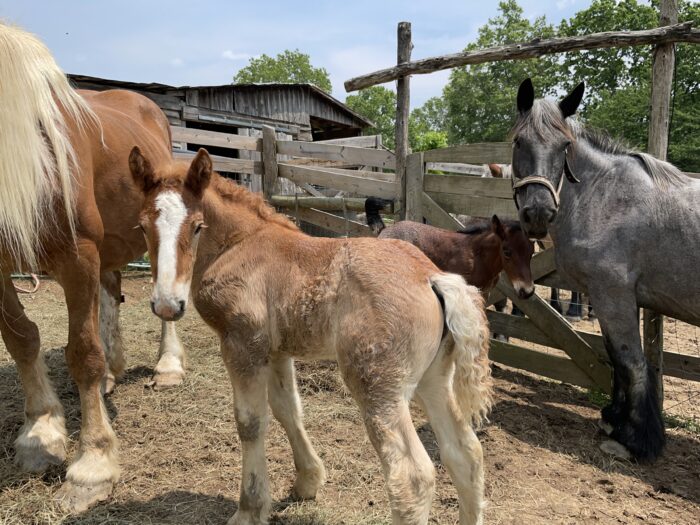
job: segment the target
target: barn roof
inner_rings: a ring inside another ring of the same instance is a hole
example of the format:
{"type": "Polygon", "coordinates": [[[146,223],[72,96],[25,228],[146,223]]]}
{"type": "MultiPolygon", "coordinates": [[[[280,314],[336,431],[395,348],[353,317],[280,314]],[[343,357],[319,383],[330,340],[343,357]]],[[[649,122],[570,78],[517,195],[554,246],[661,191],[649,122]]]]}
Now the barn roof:
{"type": "Polygon", "coordinates": [[[107,86],[164,95],[179,95],[184,96],[188,104],[205,106],[212,109],[236,111],[236,112],[273,118],[283,115],[285,120],[295,121],[295,114],[301,117],[301,113],[314,117],[363,129],[374,125],[371,121],[351,109],[346,105],[313,84],[303,83],[255,83],[189,86],[175,86],[158,83],[146,83],[107,79],[83,75],[70,74],[69,78],[75,83],[107,86]]]}

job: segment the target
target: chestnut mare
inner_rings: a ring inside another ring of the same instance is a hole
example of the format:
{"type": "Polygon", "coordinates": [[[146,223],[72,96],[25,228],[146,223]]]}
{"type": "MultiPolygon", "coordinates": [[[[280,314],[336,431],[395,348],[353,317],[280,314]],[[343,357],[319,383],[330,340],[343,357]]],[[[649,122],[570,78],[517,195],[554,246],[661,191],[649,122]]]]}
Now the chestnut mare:
{"type": "MultiPolygon", "coordinates": [[[[0,134],[0,265],[3,283],[0,289],[0,329],[4,343],[16,363],[25,395],[25,420],[15,444],[17,463],[26,470],[40,472],[65,460],[67,438],[62,406],[49,380],[42,355],[38,327],[26,316],[10,277],[13,271],[42,269],[50,273],[64,289],[69,316],[69,334],[65,353],[68,369],[79,390],[82,419],[79,448],[57,497],[69,510],[79,511],[108,496],[119,476],[116,439],[102,400],[101,385],[106,377],[107,389],[124,368],[118,324],[120,293],[118,269],[147,250],[142,233],[134,229],[143,199],[128,170],[128,152],[137,143],[156,164],[164,168],[172,162],[168,122],[157,106],[140,95],[124,91],[80,92],[73,90],[46,47],[31,34],[0,23],[0,123],[4,132],[0,134]],[[108,367],[100,339],[106,344],[108,367]],[[99,302],[102,334],[98,333],[99,302]]],[[[182,354],[171,323],[164,326],[163,357],[172,349],[182,354]]],[[[182,358],[174,357],[160,362],[165,366],[182,358]]]]}
{"type": "Polygon", "coordinates": [[[337,359],[343,380],[360,408],[367,432],[383,467],[394,523],[427,524],[434,486],[434,467],[413,426],[408,404],[415,393],[425,410],[439,443],[443,461],[458,491],[461,524],[481,523],[483,502],[483,456],[473,426],[479,424],[491,405],[487,325],[480,294],[458,275],[443,273],[415,247],[401,241],[315,238],[300,232],[292,222],[268,206],[261,197],[212,172],[211,157],[202,148],[189,166],[181,163],[178,169],[163,173],[136,147],[129,158],[134,178],[142,185],[146,199],[141,216],[154,266],[154,313],[169,321],[174,304],[186,303],[191,282],[193,303],[202,317],[220,336],[222,354],[234,391],[234,414],[242,447],[242,475],[239,508],[229,524],[266,524],[271,505],[264,447],[268,405],[287,433],[293,452],[297,476],[293,490],[299,498],[315,498],[326,473],[304,430],[293,365],[293,359],[337,359]]]}
{"type": "Polygon", "coordinates": [[[366,199],[365,204],[367,223],[380,239],[399,239],[404,240],[416,246],[432,260],[441,270],[459,274],[470,284],[477,287],[486,299],[498,280],[500,272],[504,269],[520,298],[529,298],[534,292],[534,285],[530,269],[530,261],[534,251],[534,246],[523,232],[518,221],[501,222],[495,214],[490,221],[478,221],[457,232],[411,221],[401,221],[387,228],[378,212],[383,206],[382,199],[371,197],[366,199]]]}

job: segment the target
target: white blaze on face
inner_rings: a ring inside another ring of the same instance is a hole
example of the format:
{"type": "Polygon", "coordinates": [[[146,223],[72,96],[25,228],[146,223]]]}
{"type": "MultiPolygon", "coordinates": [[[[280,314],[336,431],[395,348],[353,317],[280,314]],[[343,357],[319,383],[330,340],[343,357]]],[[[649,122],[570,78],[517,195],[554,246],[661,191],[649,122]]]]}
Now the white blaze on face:
{"type": "Polygon", "coordinates": [[[156,199],[155,203],[158,214],[155,224],[159,240],[156,281],[153,296],[154,309],[158,315],[165,314],[166,317],[180,311],[180,301],[187,302],[189,280],[178,282],[177,275],[178,241],[183,223],[187,215],[187,210],[180,194],[173,191],[168,191],[160,194],[156,199]]]}

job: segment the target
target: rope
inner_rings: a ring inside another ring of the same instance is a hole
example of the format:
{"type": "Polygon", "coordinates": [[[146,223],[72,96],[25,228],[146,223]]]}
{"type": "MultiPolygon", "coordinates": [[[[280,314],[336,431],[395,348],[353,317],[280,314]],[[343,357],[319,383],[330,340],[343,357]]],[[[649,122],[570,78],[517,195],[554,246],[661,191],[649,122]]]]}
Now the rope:
{"type": "Polygon", "coordinates": [[[30,278],[33,284],[33,288],[29,289],[24,288],[13,283],[16,291],[19,293],[31,294],[36,292],[39,288],[40,284],[40,280],[35,273],[30,274],[30,278]]]}

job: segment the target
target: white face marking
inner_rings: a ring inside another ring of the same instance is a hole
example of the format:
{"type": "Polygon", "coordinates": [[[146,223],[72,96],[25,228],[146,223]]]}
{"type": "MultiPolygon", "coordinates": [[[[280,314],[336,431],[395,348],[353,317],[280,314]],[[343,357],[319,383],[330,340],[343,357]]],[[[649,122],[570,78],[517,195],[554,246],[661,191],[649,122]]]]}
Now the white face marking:
{"type": "Polygon", "coordinates": [[[155,224],[159,239],[158,262],[157,260],[158,272],[153,298],[156,309],[163,303],[172,308],[179,308],[179,301],[187,301],[189,280],[184,283],[177,283],[177,250],[178,240],[183,223],[187,215],[187,210],[180,194],[172,190],[159,194],[155,201],[156,208],[159,214],[155,224]]]}

